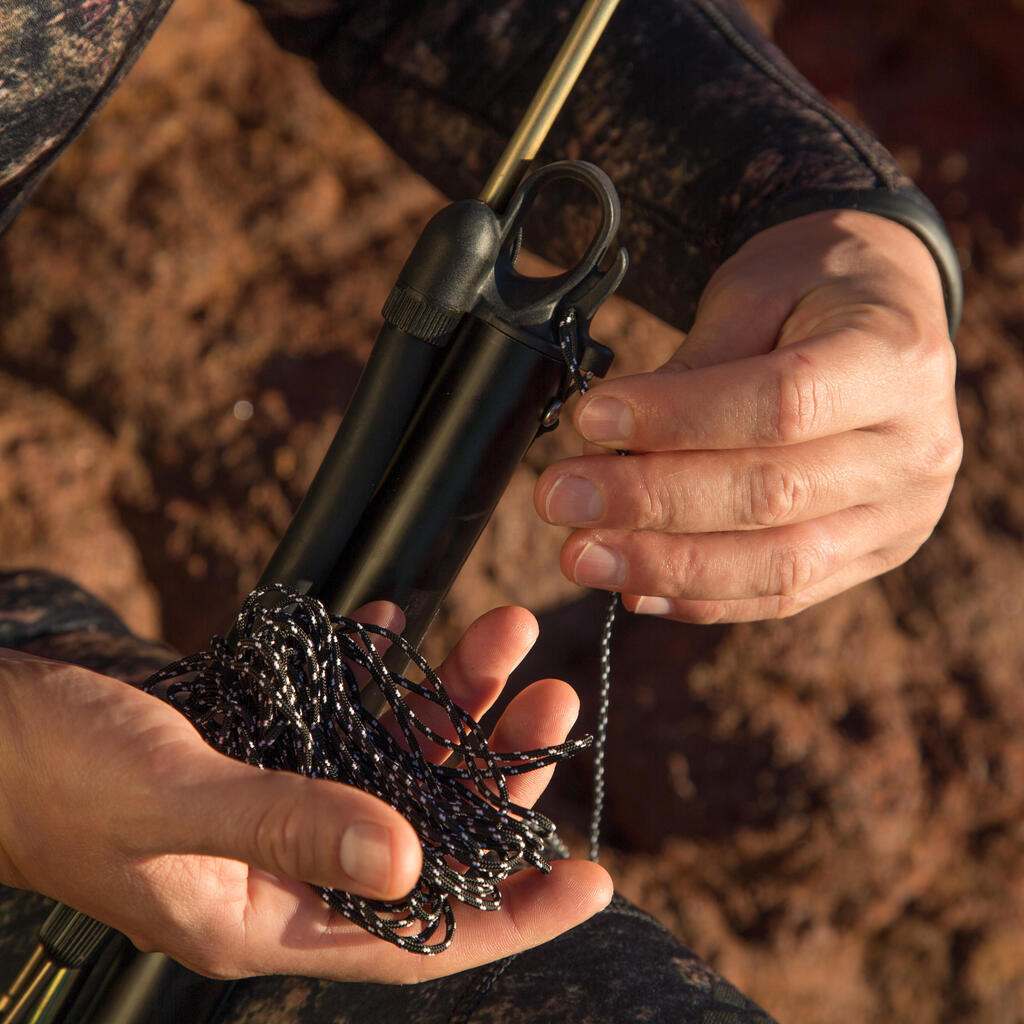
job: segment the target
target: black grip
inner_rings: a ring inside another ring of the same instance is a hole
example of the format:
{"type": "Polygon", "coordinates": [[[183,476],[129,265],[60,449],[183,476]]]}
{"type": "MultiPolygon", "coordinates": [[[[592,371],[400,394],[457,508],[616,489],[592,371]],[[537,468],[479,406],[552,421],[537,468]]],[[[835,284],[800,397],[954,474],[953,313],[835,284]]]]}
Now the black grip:
{"type": "Polygon", "coordinates": [[[564,389],[565,363],[522,343],[494,326],[468,317],[383,483],[348,545],[342,551],[320,597],[332,612],[349,614],[368,600],[381,598],[396,601],[406,614],[405,636],[414,644],[418,643],[538,430],[545,408],[564,389]]]}
{"type": "Polygon", "coordinates": [[[109,926],[63,904],[58,904],[41,927],[39,938],[51,959],[62,967],[76,969],[87,965],[98,952],[103,943],[113,932],[109,926]]]}
{"type": "Polygon", "coordinates": [[[457,327],[462,315],[460,311],[439,305],[411,287],[395,284],[382,309],[382,315],[386,323],[409,335],[424,341],[440,344],[447,342],[452,331],[457,327]]]}

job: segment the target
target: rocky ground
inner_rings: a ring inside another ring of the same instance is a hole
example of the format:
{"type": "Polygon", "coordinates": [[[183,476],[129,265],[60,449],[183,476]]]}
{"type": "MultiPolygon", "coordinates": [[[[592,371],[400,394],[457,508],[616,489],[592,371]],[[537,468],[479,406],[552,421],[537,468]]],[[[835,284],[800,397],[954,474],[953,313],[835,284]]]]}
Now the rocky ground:
{"type": "MultiPolygon", "coordinates": [[[[932,540],[908,566],[787,622],[691,628],[624,618],[616,640],[606,859],[622,887],[787,1024],[1020,1024],[1024,1017],[1024,444],[1019,416],[1024,399],[1024,242],[1021,237],[1024,118],[1024,8],[1010,0],[780,1],[757,6],[793,59],[836,103],[877,130],[947,216],[968,277],[967,313],[957,341],[966,460],[948,511],[932,540]]],[[[43,565],[71,575],[109,600],[137,630],[192,650],[224,627],[280,535],[327,445],[377,326],[380,305],[421,224],[441,199],[320,90],[307,67],[275,50],[246,9],[228,0],[181,0],[122,90],[60,164],[0,246],[0,565],[43,565]]],[[[528,495],[539,467],[571,444],[556,434],[523,467],[456,590],[434,646],[489,605],[516,599],[540,612],[546,636],[531,663],[540,674],[563,674],[583,688],[591,714],[600,606],[552,573],[560,534],[535,522],[528,495]]],[[[607,313],[601,333],[622,351],[622,369],[638,365],[635,352],[673,343],[666,329],[623,303],[607,313]]],[[[575,835],[585,827],[588,772],[583,763],[562,771],[551,804],[575,835]]]]}

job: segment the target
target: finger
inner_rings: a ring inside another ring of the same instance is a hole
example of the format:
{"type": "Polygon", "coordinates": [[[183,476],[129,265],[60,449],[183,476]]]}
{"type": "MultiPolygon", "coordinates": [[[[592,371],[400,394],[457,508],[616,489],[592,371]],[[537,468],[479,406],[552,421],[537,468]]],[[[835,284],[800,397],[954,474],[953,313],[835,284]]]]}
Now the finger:
{"type": "MultiPolygon", "coordinates": [[[[496,725],[489,742],[490,748],[497,753],[524,751],[563,743],[579,714],[579,699],[570,685],[558,679],[546,679],[535,682],[514,697],[496,725]]],[[[509,795],[513,802],[525,807],[532,807],[549,782],[555,769],[555,765],[508,777],[509,795]]]]}
{"type": "MultiPolygon", "coordinates": [[[[390,601],[378,600],[362,606],[349,617],[358,622],[377,625],[398,633],[404,628],[405,618],[403,611],[399,606],[390,601]]],[[[382,643],[388,642],[381,638],[382,643]]]]}
{"type": "Polygon", "coordinates": [[[635,613],[662,617],[675,621],[700,624],[735,623],[789,617],[901,564],[912,556],[917,548],[913,546],[905,549],[876,551],[864,556],[817,584],[797,594],[724,601],[707,601],[631,595],[622,597],[627,609],[635,613]]]}
{"type": "Polygon", "coordinates": [[[290,973],[383,983],[414,983],[452,974],[509,956],[545,942],[583,922],[608,904],[613,893],[610,877],[599,865],[584,861],[558,861],[548,875],[529,869],[517,873],[502,886],[502,906],[498,911],[482,912],[461,905],[456,907],[457,929],[452,946],[442,954],[427,957],[409,953],[375,938],[343,921],[335,927],[312,929],[301,944],[268,946],[267,955],[273,961],[265,972],[290,973]]]}
{"type": "Polygon", "coordinates": [[[869,506],[855,507],[813,521],[758,531],[727,533],[673,535],[633,531],[576,531],[562,549],[562,570],[579,585],[661,597],[718,601],[795,595],[823,581],[845,566],[877,548],[879,534],[899,538],[910,530],[879,529],[877,510],[869,506]]]}
{"type": "MultiPolygon", "coordinates": [[[[535,643],[538,633],[538,625],[533,615],[524,608],[509,606],[491,610],[473,623],[454,647],[438,669],[438,674],[453,702],[475,719],[481,718],[499,696],[510,674],[520,663],[535,643]]],[[[444,709],[430,701],[410,695],[408,704],[426,725],[448,738],[455,738],[455,731],[444,709]]],[[[443,747],[423,741],[424,755],[433,760],[443,760],[450,752],[443,747]]]]}
{"type": "MultiPolygon", "coordinates": [[[[360,607],[349,617],[359,623],[377,625],[397,633],[401,632],[405,624],[405,617],[401,607],[389,601],[378,600],[360,607]]],[[[370,633],[369,640],[380,657],[384,656],[390,648],[392,642],[384,637],[370,633]]],[[[357,685],[361,688],[365,686],[369,676],[366,670],[360,667],[353,670],[357,685]]],[[[359,646],[364,646],[361,640],[359,646]]]]}
{"type": "Polygon", "coordinates": [[[902,358],[900,349],[875,335],[856,330],[841,330],[751,358],[692,370],[668,369],[595,385],[578,405],[574,417],[575,429],[586,440],[629,451],[733,449],[791,444],[887,422],[906,398],[906,380],[914,380],[913,357],[902,358]]]}
{"type": "Polygon", "coordinates": [[[205,854],[244,862],[275,875],[382,899],[403,897],[416,883],[421,869],[421,848],[414,830],[399,813],[379,799],[352,787],[331,781],[310,779],[288,772],[264,771],[238,763],[204,746],[190,752],[183,778],[162,781],[161,798],[153,800],[153,786],[147,786],[149,800],[144,811],[135,804],[132,839],[146,845],[140,852],[205,854]]]}
{"type": "Polygon", "coordinates": [[[488,963],[542,944],[583,922],[609,904],[613,893],[611,880],[606,871],[598,865],[586,860],[557,861],[548,875],[528,869],[518,873],[502,886],[502,907],[499,911],[466,913],[459,919],[459,929],[451,950],[454,963],[439,964],[436,957],[428,959],[423,977],[438,976],[488,963]]]}
{"type": "Polygon", "coordinates": [[[564,460],[548,468],[538,480],[534,498],[537,511],[546,521],[557,525],[586,526],[682,533],[703,533],[766,528],[817,518],[858,504],[867,496],[879,503],[899,482],[890,468],[892,442],[870,430],[853,432],[781,448],[732,451],[650,453],[613,459],[586,457],[564,460]]]}
{"type": "Polygon", "coordinates": [[[535,617],[526,609],[514,605],[494,609],[480,617],[472,624],[441,665],[438,672],[450,696],[475,718],[480,718],[491,706],[501,691],[508,677],[531,650],[538,636],[539,628],[535,617]]]}

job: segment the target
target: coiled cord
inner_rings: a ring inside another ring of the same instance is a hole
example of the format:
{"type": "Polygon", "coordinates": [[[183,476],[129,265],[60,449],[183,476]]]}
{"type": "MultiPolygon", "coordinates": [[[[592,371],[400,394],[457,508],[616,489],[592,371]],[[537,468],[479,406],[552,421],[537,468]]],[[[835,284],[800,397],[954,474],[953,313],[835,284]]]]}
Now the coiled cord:
{"type": "Polygon", "coordinates": [[[450,946],[455,930],[452,899],[486,911],[501,904],[500,884],[513,872],[527,865],[549,872],[544,844],[555,832],[550,818],[511,802],[506,778],[556,763],[591,745],[591,736],[529,751],[492,752],[478,722],[451,701],[438,675],[401,636],[388,629],[329,614],[319,601],[275,584],[253,592],[244,604],[229,640],[215,635],[208,650],[175,662],[150,677],[145,686],[187,716],[206,741],[225,754],[265,769],[287,770],[353,785],[386,801],[410,822],[420,839],[424,864],[418,885],[403,901],[375,901],[333,889],[313,887],[333,909],[376,936],[414,953],[438,954],[450,946]],[[382,640],[400,648],[424,676],[422,684],[388,670],[377,646],[382,640]],[[425,723],[410,704],[409,694],[444,710],[453,734],[446,737],[425,723]],[[360,685],[377,686],[389,706],[392,722],[378,720],[361,705],[360,685]],[[424,739],[457,755],[440,764],[430,760],[421,748],[424,739]]]}

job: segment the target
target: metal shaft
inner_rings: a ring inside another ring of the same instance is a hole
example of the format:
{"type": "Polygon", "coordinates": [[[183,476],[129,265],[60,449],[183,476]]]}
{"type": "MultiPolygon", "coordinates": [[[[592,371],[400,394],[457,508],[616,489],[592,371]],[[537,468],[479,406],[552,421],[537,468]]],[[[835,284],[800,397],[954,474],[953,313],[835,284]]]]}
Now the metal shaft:
{"type": "Polygon", "coordinates": [[[36,948],[29,960],[24,965],[16,978],[11,984],[6,993],[0,994],[0,1018],[0,1022],[6,1022],[6,1013],[19,999],[39,970],[48,960],[46,949],[40,944],[36,948]]]}
{"type": "Polygon", "coordinates": [[[59,981],[66,971],[47,959],[36,971],[22,988],[13,1006],[6,1010],[3,1019],[4,1024],[27,1024],[33,1016],[33,1011],[38,1012],[40,1005],[45,1006],[48,1000],[49,993],[53,991],[54,983],[59,981]]]}
{"type": "Polygon", "coordinates": [[[586,0],[567,37],[549,69],[524,116],[478,198],[500,212],[505,203],[518,184],[524,168],[537,154],[616,7],[620,0],[586,0]]]}

